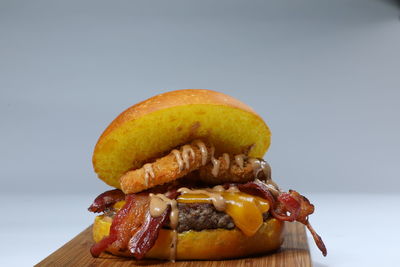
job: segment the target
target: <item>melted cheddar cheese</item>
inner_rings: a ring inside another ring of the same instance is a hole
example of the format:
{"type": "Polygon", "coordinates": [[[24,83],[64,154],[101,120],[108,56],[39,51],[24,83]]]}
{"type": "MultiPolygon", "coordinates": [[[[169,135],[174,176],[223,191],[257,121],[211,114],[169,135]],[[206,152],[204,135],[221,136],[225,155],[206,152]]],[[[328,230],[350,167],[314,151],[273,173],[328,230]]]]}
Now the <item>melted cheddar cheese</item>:
{"type": "Polygon", "coordinates": [[[120,201],[116,202],[113,206],[113,208],[117,210],[117,211],[121,209],[125,204],[125,201],[120,201]]]}

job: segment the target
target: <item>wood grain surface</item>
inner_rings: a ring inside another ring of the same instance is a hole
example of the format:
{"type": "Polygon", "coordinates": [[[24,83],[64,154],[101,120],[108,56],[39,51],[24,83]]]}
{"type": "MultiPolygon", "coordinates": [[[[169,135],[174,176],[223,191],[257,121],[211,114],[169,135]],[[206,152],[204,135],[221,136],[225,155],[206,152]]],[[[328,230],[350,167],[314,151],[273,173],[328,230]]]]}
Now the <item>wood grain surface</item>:
{"type": "Polygon", "coordinates": [[[298,223],[286,223],[284,232],[285,240],[280,250],[271,254],[255,257],[231,260],[215,261],[180,261],[173,263],[166,261],[149,260],[137,261],[130,259],[117,257],[104,253],[98,258],[93,258],[88,251],[93,243],[91,235],[91,226],[86,229],[70,241],[35,266],[115,266],[119,267],[126,266],[155,266],[164,267],[168,266],[187,267],[200,265],[210,267],[244,266],[248,267],[253,266],[271,266],[275,267],[292,266],[311,266],[311,260],[304,226],[298,223]]]}

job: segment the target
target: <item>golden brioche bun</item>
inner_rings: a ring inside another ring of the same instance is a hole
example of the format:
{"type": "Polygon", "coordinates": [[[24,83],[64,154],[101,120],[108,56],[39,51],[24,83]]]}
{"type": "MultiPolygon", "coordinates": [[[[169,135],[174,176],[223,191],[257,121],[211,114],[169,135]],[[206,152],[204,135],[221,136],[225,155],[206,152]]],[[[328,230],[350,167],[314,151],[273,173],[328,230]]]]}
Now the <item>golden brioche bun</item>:
{"type": "MultiPolygon", "coordinates": [[[[279,248],[283,241],[283,234],[284,222],[278,221],[274,217],[264,222],[256,234],[249,237],[236,228],[232,230],[220,229],[197,231],[189,231],[178,234],[176,257],[177,260],[216,260],[243,257],[271,252],[279,248]]],[[[160,259],[169,259],[172,230],[162,229],[155,244],[145,256],[145,258],[160,259]]],[[[96,217],[93,226],[93,238],[95,242],[99,242],[103,237],[108,236],[111,222],[104,220],[104,215],[96,217]]],[[[125,256],[129,257],[129,253],[122,253],[116,250],[107,250],[109,253],[120,256],[125,256]]]]}
{"type": "Polygon", "coordinates": [[[203,138],[214,144],[217,152],[224,152],[236,154],[242,153],[252,146],[248,156],[262,157],[270,145],[270,131],[267,125],[253,109],[241,102],[227,95],[215,91],[198,89],[187,89],[183,90],[173,91],[158,95],[132,106],[120,114],[106,129],[100,137],[95,147],[93,157],[93,165],[98,177],[108,184],[115,187],[120,188],[119,178],[129,170],[139,168],[147,161],[159,157],[176,146],[187,143],[196,138],[203,138]]]}

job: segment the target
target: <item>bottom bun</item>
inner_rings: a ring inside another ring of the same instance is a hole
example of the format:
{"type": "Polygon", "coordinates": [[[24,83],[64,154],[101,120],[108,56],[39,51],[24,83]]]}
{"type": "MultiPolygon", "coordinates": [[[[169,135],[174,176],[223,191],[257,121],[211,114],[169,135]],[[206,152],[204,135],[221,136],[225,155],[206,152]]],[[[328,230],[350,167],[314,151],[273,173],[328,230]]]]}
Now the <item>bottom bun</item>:
{"type": "MultiPolygon", "coordinates": [[[[265,221],[257,232],[252,236],[248,237],[236,228],[232,230],[219,229],[196,231],[187,231],[178,234],[176,257],[177,260],[214,260],[243,257],[271,252],[278,249],[283,241],[283,233],[284,223],[273,218],[265,221]]],[[[162,229],[155,244],[145,256],[145,258],[160,259],[169,259],[171,251],[170,247],[173,234],[173,230],[162,229]]],[[[111,223],[102,216],[96,216],[93,228],[93,238],[95,242],[99,242],[103,238],[109,234],[111,223]]],[[[114,255],[131,257],[128,252],[122,252],[111,248],[106,251],[114,255]]]]}

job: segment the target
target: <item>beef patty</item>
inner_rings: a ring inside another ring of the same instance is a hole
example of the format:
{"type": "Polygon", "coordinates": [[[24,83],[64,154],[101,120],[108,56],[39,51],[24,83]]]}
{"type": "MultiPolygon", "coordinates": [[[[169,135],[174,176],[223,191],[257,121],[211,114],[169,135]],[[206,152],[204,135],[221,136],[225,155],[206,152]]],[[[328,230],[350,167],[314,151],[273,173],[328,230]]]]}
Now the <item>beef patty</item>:
{"type": "MultiPolygon", "coordinates": [[[[217,211],[212,204],[204,203],[178,203],[179,215],[179,220],[177,229],[178,233],[186,231],[191,230],[199,231],[207,229],[215,229],[219,228],[228,229],[233,229],[235,226],[233,219],[227,214],[223,212],[217,211]]],[[[265,221],[268,217],[268,212],[263,214],[263,220],[265,221]]]]}

